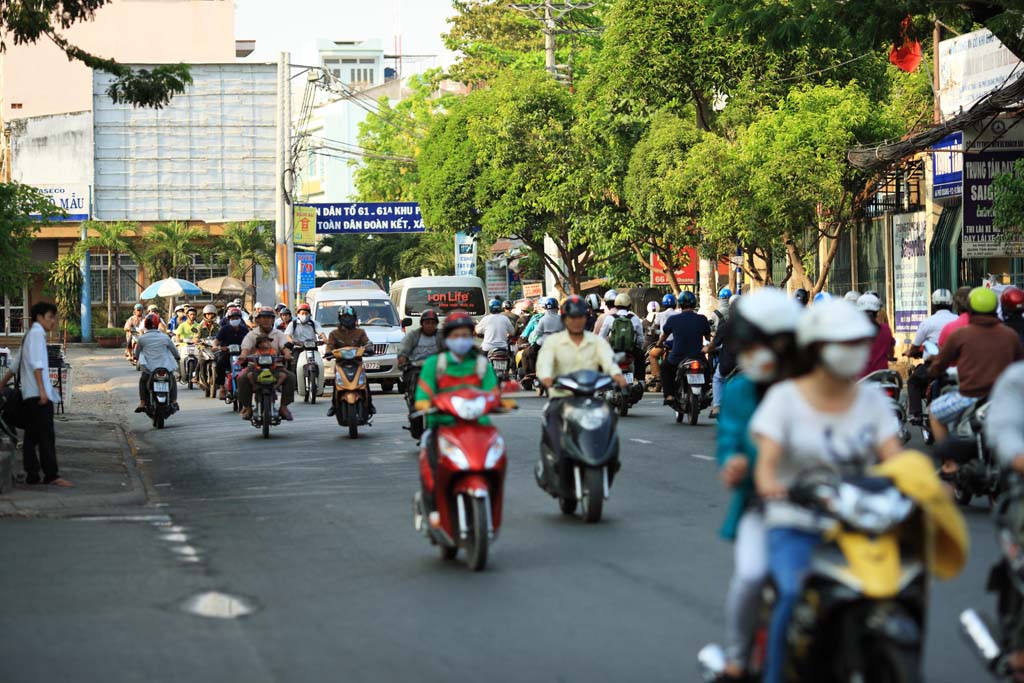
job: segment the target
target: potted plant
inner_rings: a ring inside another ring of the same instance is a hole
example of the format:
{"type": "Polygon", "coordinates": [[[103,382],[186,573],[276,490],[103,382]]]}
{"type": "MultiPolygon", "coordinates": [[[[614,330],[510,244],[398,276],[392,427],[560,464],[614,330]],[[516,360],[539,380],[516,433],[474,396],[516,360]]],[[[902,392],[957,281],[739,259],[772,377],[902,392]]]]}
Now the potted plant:
{"type": "Polygon", "coordinates": [[[122,346],[125,340],[124,332],[122,329],[106,327],[93,330],[93,336],[101,348],[118,348],[122,346]]]}

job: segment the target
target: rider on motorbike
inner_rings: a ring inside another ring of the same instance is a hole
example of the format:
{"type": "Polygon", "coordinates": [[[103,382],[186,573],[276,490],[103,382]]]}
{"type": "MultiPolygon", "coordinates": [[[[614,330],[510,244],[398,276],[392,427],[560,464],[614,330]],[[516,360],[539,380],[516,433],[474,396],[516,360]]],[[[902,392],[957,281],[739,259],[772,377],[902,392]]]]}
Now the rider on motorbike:
{"type": "MultiPolygon", "coordinates": [[[[338,327],[331,332],[326,343],[325,352],[328,356],[336,349],[347,347],[361,347],[367,349],[372,349],[372,344],[364,330],[358,327],[357,313],[353,307],[346,305],[339,308],[338,313],[338,327]]],[[[367,392],[369,403],[369,412],[371,416],[376,412],[372,399],[372,392],[367,392]]],[[[330,418],[336,414],[335,406],[332,401],[327,414],[330,418]]]]}
{"type": "Polygon", "coordinates": [[[131,339],[133,334],[140,334],[144,329],[144,317],[142,304],[138,303],[134,305],[133,314],[126,321],[123,328],[125,332],[126,344],[125,356],[131,356],[131,339]]]}
{"type": "MultiPolygon", "coordinates": [[[[273,308],[263,307],[257,313],[255,319],[256,326],[246,335],[241,343],[241,359],[255,354],[256,344],[260,337],[268,337],[272,344],[271,350],[275,355],[284,357],[286,361],[291,359],[291,351],[286,347],[287,339],[284,333],[274,327],[275,316],[273,308]]],[[[284,375],[281,385],[279,415],[290,422],[293,418],[288,407],[293,401],[297,383],[295,374],[282,367],[275,370],[279,378],[284,375]]],[[[252,408],[253,384],[245,378],[253,369],[247,368],[239,375],[238,388],[238,397],[241,408],[241,416],[245,421],[252,418],[252,408]]]]}
{"type": "MultiPolygon", "coordinates": [[[[214,305],[210,304],[204,307],[203,312],[203,320],[197,323],[193,323],[191,330],[191,334],[187,336],[182,331],[183,326],[177,330],[179,340],[183,340],[190,341],[194,343],[210,339],[215,339],[220,330],[220,326],[217,321],[217,310],[214,305]]],[[[205,377],[206,368],[209,361],[201,353],[199,359],[198,374],[200,378],[205,377]]],[[[191,309],[194,313],[195,309],[191,309]]]]}
{"type": "MultiPolygon", "coordinates": [[[[428,357],[424,363],[415,394],[415,408],[420,411],[428,411],[436,394],[457,390],[464,387],[473,387],[485,391],[498,391],[497,378],[485,355],[477,352],[473,342],[474,321],[466,311],[454,310],[445,319],[443,330],[444,340],[447,350],[428,357]]],[[[435,427],[455,421],[451,416],[427,414],[426,419],[427,430],[421,439],[427,450],[427,461],[432,473],[436,474],[438,459],[438,447],[435,427]]],[[[432,527],[440,522],[435,507],[434,491],[423,486],[422,496],[432,527]]],[[[480,424],[489,424],[488,417],[481,417],[480,424]]]]}
{"type": "Polygon", "coordinates": [[[278,312],[278,316],[275,327],[285,333],[293,320],[293,318],[291,310],[285,307],[278,312]]]}
{"type": "Polygon", "coordinates": [[[767,393],[751,419],[749,431],[757,447],[755,481],[759,495],[766,500],[765,519],[768,530],[768,566],[776,585],[777,598],[769,628],[764,683],[782,683],[788,623],[801,594],[802,582],[821,537],[823,521],[818,515],[787,500],[788,489],[806,471],[823,469],[846,475],[860,474],[870,463],[896,455],[900,451],[899,427],[878,386],[856,382],[868,360],[876,330],[864,315],[846,300],[833,299],[810,307],[797,324],[797,344],[814,365],[809,374],[776,384],[767,393]]]}
{"type": "Polygon", "coordinates": [[[731,322],[733,308],[740,299],[739,295],[731,295],[725,319],[720,321],[708,346],[709,353],[717,355],[717,363],[712,379],[712,405],[708,418],[717,419],[721,406],[724,380],[735,370],[737,360],[733,340],[733,334],[731,322]]]}
{"type": "MultiPolygon", "coordinates": [[[[705,360],[704,350],[705,341],[712,336],[709,320],[696,312],[697,302],[696,296],[692,292],[686,291],[679,296],[680,312],[665,320],[658,344],[665,346],[672,339],[670,350],[662,365],[661,374],[663,393],[666,405],[671,405],[675,399],[678,365],[688,359],[705,360]]],[[[705,375],[710,379],[709,369],[705,362],[705,375]]]]}
{"type": "Polygon", "coordinates": [[[515,329],[509,317],[502,313],[502,301],[495,299],[489,303],[489,314],[481,318],[475,328],[476,334],[484,338],[480,349],[485,353],[494,350],[509,350],[509,338],[514,335],[515,329]]]}
{"type": "Polygon", "coordinates": [[[631,354],[634,364],[634,377],[636,381],[641,382],[645,379],[645,360],[642,348],[644,337],[643,323],[641,318],[631,312],[631,300],[628,294],[623,293],[616,296],[615,303],[616,312],[612,315],[607,315],[599,332],[600,337],[610,342],[614,351],[631,354]],[[622,341],[616,349],[616,341],[612,333],[617,318],[624,318],[630,321],[633,331],[633,336],[631,344],[622,341]]]}
{"type": "MultiPolygon", "coordinates": [[[[560,317],[565,329],[549,336],[541,348],[537,361],[537,377],[541,384],[549,390],[550,400],[545,408],[544,417],[545,428],[552,437],[551,442],[555,448],[560,442],[561,418],[560,399],[572,394],[552,387],[558,376],[586,369],[599,370],[611,376],[620,388],[625,388],[627,384],[610,345],[602,338],[585,330],[587,311],[586,303],[577,295],[572,295],[562,304],[560,317]]],[[[544,458],[540,458],[538,465],[538,477],[543,478],[544,458]]]]}
{"type": "Polygon", "coordinates": [[[245,325],[241,309],[233,305],[228,307],[223,323],[216,336],[214,346],[217,351],[216,362],[216,374],[215,383],[218,389],[218,398],[225,399],[225,382],[227,373],[230,372],[230,357],[227,349],[233,345],[240,345],[249,332],[249,328],[245,325]]]}
{"type": "Polygon", "coordinates": [[[167,325],[167,331],[172,333],[176,332],[178,326],[185,322],[186,318],[186,306],[182,304],[183,305],[177,305],[174,309],[170,320],[167,325]]]}
{"type": "Polygon", "coordinates": [[[616,309],[614,303],[618,295],[617,290],[611,289],[606,291],[603,297],[604,307],[604,311],[598,316],[594,326],[595,334],[599,333],[603,326],[605,319],[610,315],[614,315],[616,309]]]}
{"type": "MultiPolygon", "coordinates": [[[[136,345],[134,356],[141,366],[141,375],[139,383],[140,404],[134,411],[140,413],[146,412],[148,397],[148,387],[151,374],[158,368],[163,368],[172,374],[177,368],[180,357],[177,348],[169,337],[159,330],[160,322],[159,316],[155,314],[149,314],[144,321],[145,333],[140,336],[136,345]]],[[[177,396],[177,382],[171,381],[169,386],[171,407],[178,411],[177,396]]]]}
{"type": "Polygon", "coordinates": [[[536,361],[540,350],[547,337],[565,329],[558,311],[558,302],[553,298],[547,298],[544,302],[543,306],[545,313],[527,334],[531,345],[523,355],[523,368],[526,375],[535,374],[536,361]]]}
{"type": "Polygon", "coordinates": [[[956,319],[956,315],[951,310],[953,299],[952,293],[947,289],[937,289],[931,294],[932,314],[920,324],[911,346],[904,352],[904,356],[924,359],[923,363],[916,366],[907,380],[908,403],[911,423],[921,425],[923,418],[922,399],[929,383],[927,372],[932,360],[924,351],[925,343],[930,342],[938,346],[939,335],[946,324],[956,319]]]}
{"type": "Polygon", "coordinates": [[[950,335],[956,330],[968,325],[970,321],[970,309],[969,298],[973,288],[964,286],[958,289],[954,296],[954,302],[953,311],[958,317],[945,325],[941,331],[938,340],[938,344],[940,348],[944,347],[950,335]]]}
{"type": "Polygon", "coordinates": [[[199,324],[197,320],[197,310],[190,306],[185,309],[185,319],[176,326],[174,330],[175,340],[179,345],[186,343],[195,339],[197,335],[199,324]]]}
{"type": "Polygon", "coordinates": [[[1024,344],[1024,291],[1014,286],[1007,286],[1000,295],[1000,302],[1004,324],[1015,330],[1024,344]]]}
{"type": "MultiPolygon", "coordinates": [[[[656,338],[660,337],[661,333],[668,318],[678,313],[677,300],[674,294],[668,293],[663,296],[661,301],[662,311],[656,316],[653,328],[656,338]]],[[[649,350],[648,355],[651,374],[654,382],[660,382],[661,363],[660,360],[665,352],[665,348],[659,344],[655,343],[649,350]]]]}
{"type": "Polygon", "coordinates": [[[302,303],[296,308],[297,316],[290,323],[284,331],[290,342],[294,344],[303,344],[307,342],[326,342],[325,331],[319,322],[312,318],[310,304],[302,303]]]}
{"type": "Polygon", "coordinates": [[[718,424],[716,458],[721,469],[721,482],[732,494],[726,520],[720,532],[723,538],[734,541],[734,573],[730,583],[725,606],[726,635],[725,644],[727,661],[723,681],[744,680],[745,668],[754,639],[763,582],[767,576],[766,537],[763,515],[757,504],[753,480],[757,451],[749,433],[750,420],[770,386],[798,374],[799,358],[795,337],[796,329],[802,310],[780,290],[767,288],[742,298],[733,306],[728,325],[737,353],[738,373],[726,381],[723,388],[723,401],[718,424]]]}
{"type": "Polygon", "coordinates": [[[425,309],[420,316],[420,327],[408,333],[404,338],[400,346],[398,354],[398,365],[403,367],[410,363],[414,363],[425,360],[431,356],[446,350],[444,338],[438,335],[439,317],[433,309],[425,309]]]}
{"type": "Polygon", "coordinates": [[[873,293],[864,293],[857,301],[857,308],[863,312],[876,330],[873,340],[868,362],[861,375],[865,376],[876,371],[888,369],[895,342],[894,337],[888,324],[878,320],[878,314],[882,307],[881,299],[873,293]]]}

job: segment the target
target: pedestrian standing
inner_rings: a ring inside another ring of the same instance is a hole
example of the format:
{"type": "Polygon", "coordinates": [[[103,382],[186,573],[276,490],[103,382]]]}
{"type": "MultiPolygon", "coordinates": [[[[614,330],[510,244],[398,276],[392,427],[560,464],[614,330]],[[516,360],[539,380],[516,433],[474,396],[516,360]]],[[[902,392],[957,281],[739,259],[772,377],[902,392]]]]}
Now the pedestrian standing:
{"type": "Polygon", "coordinates": [[[53,403],[62,400],[50,380],[48,354],[46,337],[56,326],[57,307],[50,302],[38,302],[30,308],[31,327],[24,337],[22,347],[16,362],[7,372],[0,385],[6,385],[17,372],[20,379],[24,418],[23,463],[26,475],[26,483],[30,485],[43,484],[66,488],[73,487],[71,483],[60,476],[56,452],[53,416],[53,403]]]}

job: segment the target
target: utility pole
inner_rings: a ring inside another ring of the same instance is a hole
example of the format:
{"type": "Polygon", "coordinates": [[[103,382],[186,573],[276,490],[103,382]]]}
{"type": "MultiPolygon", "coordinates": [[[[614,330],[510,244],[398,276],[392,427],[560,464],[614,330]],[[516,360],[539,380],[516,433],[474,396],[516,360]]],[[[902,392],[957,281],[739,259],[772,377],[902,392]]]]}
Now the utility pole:
{"type": "Polygon", "coordinates": [[[275,260],[276,274],[275,289],[276,301],[289,305],[292,266],[289,262],[289,215],[291,208],[287,200],[285,184],[286,173],[290,167],[289,158],[291,145],[290,96],[290,55],[286,52],[279,52],[276,125],[276,163],[275,190],[276,210],[275,233],[275,260]]]}

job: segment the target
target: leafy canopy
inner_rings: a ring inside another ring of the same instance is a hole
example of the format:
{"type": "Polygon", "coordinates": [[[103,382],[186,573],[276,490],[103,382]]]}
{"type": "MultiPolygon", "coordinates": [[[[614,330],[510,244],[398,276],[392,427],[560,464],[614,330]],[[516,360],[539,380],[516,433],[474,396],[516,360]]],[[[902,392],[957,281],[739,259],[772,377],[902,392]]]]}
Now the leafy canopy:
{"type": "Polygon", "coordinates": [[[29,186],[14,182],[12,183],[0,183],[0,293],[20,291],[32,269],[31,252],[31,244],[41,224],[40,218],[33,218],[30,214],[37,214],[42,218],[61,216],[63,211],[57,207],[40,191],[29,186]]]}

